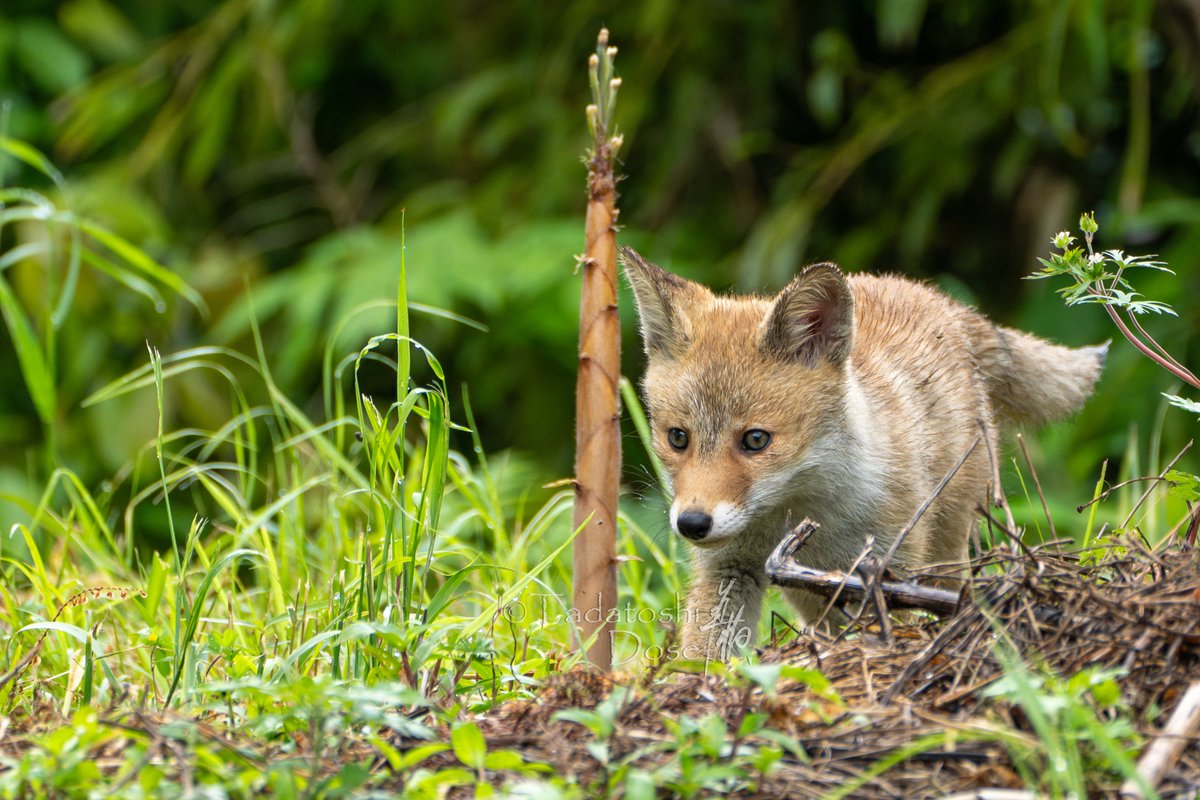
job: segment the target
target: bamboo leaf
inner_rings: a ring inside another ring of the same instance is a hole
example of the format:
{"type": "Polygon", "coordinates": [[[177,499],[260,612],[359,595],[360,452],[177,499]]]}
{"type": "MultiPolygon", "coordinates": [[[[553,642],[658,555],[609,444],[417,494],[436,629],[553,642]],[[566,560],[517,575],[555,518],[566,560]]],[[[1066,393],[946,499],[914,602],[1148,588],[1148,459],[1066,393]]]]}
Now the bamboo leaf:
{"type": "Polygon", "coordinates": [[[64,182],[63,177],[47,157],[34,147],[20,140],[0,136],[0,149],[51,179],[55,184],[61,186],[64,182]]]}
{"type": "Polygon", "coordinates": [[[0,278],[0,308],[14,345],[23,378],[40,419],[47,425],[54,420],[56,400],[56,388],[45,355],[28,318],[6,281],[0,278]]]}
{"type": "Polygon", "coordinates": [[[165,285],[184,298],[202,313],[207,315],[208,309],[201,296],[177,275],[159,264],[142,250],[120,236],[89,220],[79,219],[78,223],[81,230],[119,256],[136,269],[165,285]]]}

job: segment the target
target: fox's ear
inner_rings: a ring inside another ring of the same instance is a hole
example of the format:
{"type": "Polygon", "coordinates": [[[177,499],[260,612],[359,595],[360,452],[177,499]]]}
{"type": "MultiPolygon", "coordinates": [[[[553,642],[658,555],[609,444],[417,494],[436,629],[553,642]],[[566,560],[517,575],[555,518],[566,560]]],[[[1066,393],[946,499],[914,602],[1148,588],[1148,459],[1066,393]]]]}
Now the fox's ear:
{"type": "Polygon", "coordinates": [[[763,351],[786,360],[799,360],[814,367],[824,360],[839,366],[849,357],[853,344],[853,301],[846,278],[837,266],[831,263],[819,263],[807,267],[778,294],[765,321],[760,345],[763,351]]]}
{"type": "Polygon", "coordinates": [[[678,357],[685,352],[691,341],[691,329],[690,322],[683,310],[698,292],[707,291],[698,285],[677,276],[647,261],[630,247],[622,246],[619,252],[624,271],[632,287],[637,307],[643,343],[648,355],[678,357]]]}

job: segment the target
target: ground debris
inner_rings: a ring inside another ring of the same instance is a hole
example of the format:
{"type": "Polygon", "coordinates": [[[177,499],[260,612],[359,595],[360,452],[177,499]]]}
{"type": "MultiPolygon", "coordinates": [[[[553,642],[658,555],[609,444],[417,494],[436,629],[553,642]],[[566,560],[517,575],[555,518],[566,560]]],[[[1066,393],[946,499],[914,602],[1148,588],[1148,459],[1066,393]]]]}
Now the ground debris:
{"type": "MultiPolygon", "coordinates": [[[[844,704],[837,709],[805,682],[782,681],[773,697],[715,674],[671,674],[647,684],[626,676],[611,680],[586,672],[564,674],[547,685],[537,700],[509,703],[479,723],[490,741],[519,743],[528,758],[552,763],[558,774],[575,776],[584,786],[604,787],[604,768],[589,751],[590,732],[555,716],[567,707],[596,708],[618,685],[631,687],[608,745],[610,764],[643,750],[635,763],[648,769],[675,756],[670,749],[646,746],[670,740],[669,724],[684,715],[697,720],[715,712],[726,720],[731,733],[748,710],[769,713],[772,726],[796,737],[808,759],[785,758],[774,771],[737,794],[746,797],[822,797],[841,792],[857,798],[933,797],[988,788],[1020,789],[1025,783],[1000,731],[1018,732],[1036,753],[1036,736],[1020,707],[984,691],[1005,676],[1002,641],[1031,668],[1068,678],[1086,669],[1116,670],[1120,701],[1146,743],[1153,740],[1191,682],[1200,677],[1200,556],[1188,550],[1153,551],[1131,542],[1100,563],[1088,563],[1086,555],[1038,550],[994,550],[974,568],[971,591],[958,611],[945,619],[897,625],[886,644],[875,626],[863,622],[851,636],[807,635],[763,654],[764,662],[781,662],[820,670],[844,704]]],[[[1200,744],[1191,740],[1157,787],[1161,798],[1196,797],[1200,790],[1200,744]]],[[[1090,775],[1092,797],[1119,797],[1120,776],[1090,775]]]]}
{"type": "MultiPolygon", "coordinates": [[[[1108,548],[1104,560],[1095,562],[1091,553],[1061,553],[1049,548],[996,548],[974,564],[970,586],[956,612],[941,619],[909,617],[885,629],[869,607],[844,634],[810,633],[762,652],[762,664],[788,665],[770,691],[740,673],[650,671],[607,676],[586,669],[558,674],[544,684],[533,699],[513,701],[477,715],[460,712],[482,732],[488,752],[513,750],[526,765],[549,765],[555,775],[581,787],[585,796],[624,796],[614,777],[618,764],[666,775],[680,763],[679,731],[686,721],[720,720],[723,737],[721,761],[765,744],[761,732],[737,733],[749,714],[762,714],[768,729],[790,738],[798,746],[762,774],[746,769],[723,785],[692,787],[687,796],[907,798],[940,797],[1015,797],[1045,765],[1037,732],[1021,705],[999,691],[1015,658],[1035,676],[1059,675],[1063,683],[1087,670],[1110,676],[1120,698],[1097,711],[1101,720],[1123,714],[1146,754],[1162,732],[1188,714],[1175,714],[1189,688],[1200,679],[1200,557],[1194,549],[1151,549],[1132,541],[1108,548]],[[602,748],[592,730],[571,717],[577,709],[606,710],[612,725],[602,748]]],[[[416,772],[462,767],[455,753],[395,728],[362,730],[319,743],[307,727],[270,742],[256,741],[222,714],[151,713],[125,707],[95,710],[97,724],[112,735],[95,739],[87,755],[117,793],[133,784],[145,764],[170,773],[186,788],[199,745],[255,772],[291,764],[312,780],[334,780],[348,764],[359,764],[376,790],[404,792],[416,772]],[[421,751],[432,753],[397,769],[397,757],[421,751]]],[[[34,738],[71,723],[50,705],[34,703],[0,720],[0,759],[11,766],[21,761],[34,738]]],[[[1160,798],[1200,798],[1200,740],[1186,732],[1154,768],[1160,798]]],[[[1089,797],[1120,798],[1124,775],[1101,769],[1087,772],[1089,797]]],[[[530,770],[488,769],[478,773],[483,780],[510,788],[533,777],[530,770]]],[[[436,739],[448,740],[450,731],[429,717],[436,739]]],[[[472,787],[458,784],[447,796],[472,796],[472,787]]],[[[666,784],[660,796],[683,795],[666,784]]],[[[919,584],[924,576],[902,576],[919,584]]]]}

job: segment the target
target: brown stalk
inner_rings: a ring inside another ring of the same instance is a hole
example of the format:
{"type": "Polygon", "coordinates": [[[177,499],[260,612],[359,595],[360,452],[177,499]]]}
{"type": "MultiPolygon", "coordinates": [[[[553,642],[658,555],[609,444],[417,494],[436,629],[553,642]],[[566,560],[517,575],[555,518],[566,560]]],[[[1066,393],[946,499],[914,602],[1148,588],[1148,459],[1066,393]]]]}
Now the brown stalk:
{"type": "Polygon", "coordinates": [[[886,553],[881,560],[878,573],[881,577],[890,565],[891,561],[906,538],[915,527],[926,512],[965,463],[983,439],[982,433],[977,435],[957,462],[943,477],[935,487],[932,492],[897,536],[886,553]]]}
{"type": "Polygon", "coordinates": [[[1185,368],[1176,365],[1173,359],[1165,358],[1143,342],[1129,328],[1112,305],[1102,304],[1106,312],[1125,338],[1137,349],[1164,369],[1179,379],[1195,388],[1200,388],[1200,379],[1185,368]]]}
{"type": "Polygon", "coordinates": [[[977,424],[986,447],[991,468],[992,495],[989,499],[993,507],[1001,508],[1004,512],[1006,525],[1004,526],[1006,534],[1011,537],[1019,534],[1010,506],[1003,488],[998,454],[993,446],[994,437],[990,435],[991,431],[990,424],[979,417],[977,424]]]}
{"type": "Polygon", "coordinates": [[[588,160],[588,200],[586,216],[586,251],[579,261],[583,271],[580,310],[580,332],[576,403],[576,450],[574,527],[581,530],[574,543],[573,607],[579,624],[580,648],[592,640],[587,650],[588,662],[606,672],[612,665],[611,616],[617,601],[616,560],[617,501],[621,463],[619,394],[620,348],[616,230],[616,180],[612,168],[622,137],[610,133],[612,107],[621,81],[613,76],[612,62],[617,48],[608,46],[608,30],[600,29],[596,51],[588,61],[594,103],[586,109],[594,140],[588,160]]]}
{"type": "MultiPolygon", "coordinates": [[[[1156,486],[1157,482],[1153,482],[1139,498],[1119,528],[1123,530],[1127,529],[1137,512],[1150,496],[1156,486]]],[[[1163,469],[1157,477],[1161,480],[1165,480],[1167,473],[1171,471],[1193,444],[1195,440],[1190,440],[1163,469]]]]}
{"type": "Polygon", "coordinates": [[[1058,537],[1050,511],[1034,465],[1028,451],[1023,435],[1018,432],[1017,437],[1018,443],[1032,477],[1033,482],[1047,521],[1052,539],[1057,539],[1058,537]]]}

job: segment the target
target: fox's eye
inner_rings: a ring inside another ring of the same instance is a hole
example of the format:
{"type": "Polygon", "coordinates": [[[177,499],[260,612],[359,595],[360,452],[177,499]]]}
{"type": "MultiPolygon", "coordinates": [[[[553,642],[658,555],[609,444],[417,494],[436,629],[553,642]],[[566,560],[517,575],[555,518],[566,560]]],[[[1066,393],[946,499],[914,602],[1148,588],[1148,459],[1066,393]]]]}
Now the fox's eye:
{"type": "Polygon", "coordinates": [[[753,452],[760,451],[767,447],[771,440],[771,434],[765,430],[757,429],[752,429],[745,432],[742,439],[742,445],[745,450],[753,452]]]}
{"type": "Polygon", "coordinates": [[[671,447],[676,450],[681,451],[687,448],[689,441],[687,432],[679,428],[671,428],[668,432],[668,441],[671,447]]]}

